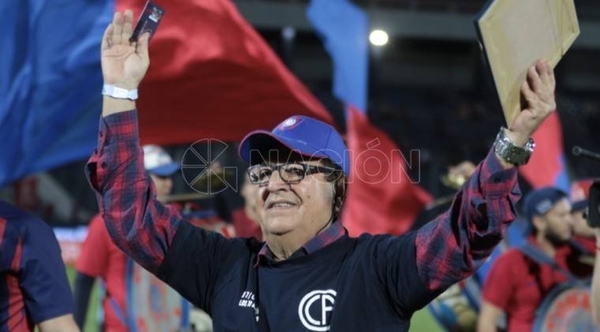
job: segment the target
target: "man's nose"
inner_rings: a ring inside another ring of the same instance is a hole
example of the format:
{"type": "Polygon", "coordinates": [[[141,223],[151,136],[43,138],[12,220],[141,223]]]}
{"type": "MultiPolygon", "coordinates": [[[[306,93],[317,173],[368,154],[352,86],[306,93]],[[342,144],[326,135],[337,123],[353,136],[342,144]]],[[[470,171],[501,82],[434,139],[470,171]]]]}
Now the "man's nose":
{"type": "Polygon", "coordinates": [[[287,188],[288,184],[281,178],[279,171],[273,171],[267,183],[267,188],[271,191],[279,190],[283,187],[287,188]]]}

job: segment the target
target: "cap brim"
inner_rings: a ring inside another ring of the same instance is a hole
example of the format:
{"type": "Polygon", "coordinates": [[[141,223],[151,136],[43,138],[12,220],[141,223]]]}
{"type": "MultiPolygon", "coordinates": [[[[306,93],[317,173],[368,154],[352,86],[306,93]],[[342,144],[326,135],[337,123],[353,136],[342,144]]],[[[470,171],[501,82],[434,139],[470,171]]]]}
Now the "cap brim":
{"type": "Polygon", "coordinates": [[[575,202],[572,205],[572,212],[575,212],[585,210],[587,207],[588,209],[588,201],[586,200],[583,200],[575,202]]]}
{"type": "Polygon", "coordinates": [[[154,174],[160,176],[169,176],[173,175],[176,171],[178,171],[180,167],[179,164],[173,162],[148,170],[149,173],[154,174]]]}
{"type": "Polygon", "coordinates": [[[264,159],[269,157],[269,151],[278,150],[284,148],[294,152],[296,152],[303,156],[323,158],[328,158],[328,156],[318,149],[311,146],[301,141],[275,136],[271,132],[263,130],[258,130],[250,133],[241,141],[239,149],[239,156],[245,161],[251,164],[263,163],[264,159]],[[252,154],[253,150],[260,154],[260,157],[252,158],[252,154]]]}

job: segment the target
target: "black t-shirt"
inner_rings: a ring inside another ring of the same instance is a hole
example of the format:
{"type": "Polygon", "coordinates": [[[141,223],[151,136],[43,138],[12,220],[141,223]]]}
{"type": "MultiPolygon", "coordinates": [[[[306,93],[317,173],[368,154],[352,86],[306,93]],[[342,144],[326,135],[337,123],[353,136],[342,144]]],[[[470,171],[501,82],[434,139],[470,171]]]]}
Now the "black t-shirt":
{"type": "Polygon", "coordinates": [[[399,237],[384,235],[375,236],[365,235],[358,238],[343,237],[331,244],[311,254],[278,262],[261,261],[258,265],[256,257],[263,244],[253,239],[226,239],[219,235],[182,223],[157,274],[194,304],[208,312],[213,317],[214,331],[338,331],[342,332],[363,331],[408,331],[412,313],[425,305],[436,296],[423,285],[417,274],[415,244],[415,232],[399,237]]]}

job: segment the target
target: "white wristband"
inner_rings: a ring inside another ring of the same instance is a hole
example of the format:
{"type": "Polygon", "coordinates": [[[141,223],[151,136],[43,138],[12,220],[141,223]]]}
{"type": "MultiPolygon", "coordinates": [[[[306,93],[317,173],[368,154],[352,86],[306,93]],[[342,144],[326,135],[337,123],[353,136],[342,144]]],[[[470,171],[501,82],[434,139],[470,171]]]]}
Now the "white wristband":
{"type": "Polygon", "coordinates": [[[102,95],[110,96],[111,97],[117,99],[123,99],[136,100],[138,97],[138,91],[137,89],[129,90],[122,88],[109,84],[104,84],[103,87],[102,91],[102,95]]]}

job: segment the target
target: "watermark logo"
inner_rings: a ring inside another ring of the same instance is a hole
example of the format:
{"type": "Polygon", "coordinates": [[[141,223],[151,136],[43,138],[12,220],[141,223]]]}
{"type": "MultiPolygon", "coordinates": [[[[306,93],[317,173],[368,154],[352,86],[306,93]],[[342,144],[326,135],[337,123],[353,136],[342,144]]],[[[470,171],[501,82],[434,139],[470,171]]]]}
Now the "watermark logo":
{"type": "Polygon", "coordinates": [[[194,142],[186,149],[182,158],[181,167],[181,172],[184,180],[188,186],[197,192],[208,196],[218,194],[230,188],[237,192],[237,183],[238,171],[237,167],[229,166],[223,166],[219,160],[230,148],[229,144],[219,140],[213,139],[205,139],[194,142]]]}
{"type": "Polygon", "coordinates": [[[398,184],[407,183],[420,183],[420,159],[421,161],[420,150],[412,149],[405,156],[400,149],[386,150],[381,149],[381,141],[376,138],[366,144],[366,149],[337,151],[324,149],[309,153],[296,149],[289,151],[283,151],[278,149],[264,150],[255,149],[250,151],[250,164],[276,164],[296,162],[305,163],[316,159],[327,158],[331,160],[340,168],[345,164],[347,159],[350,160],[350,171],[347,175],[347,180],[349,184],[357,182],[373,185],[385,183],[398,184]]]}
{"type": "MultiPolygon", "coordinates": [[[[348,185],[357,182],[370,185],[377,185],[387,183],[395,185],[406,183],[420,183],[420,171],[421,151],[417,149],[410,149],[406,155],[399,149],[386,150],[382,148],[382,143],[379,138],[375,138],[365,144],[365,148],[361,149],[333,150],[324,149],[308,153],[296,149],[288,150],[276,148],[268,150],[262,149],[252,149],[249,154],[249,165],[259,164],[274,165],[289,163],[309,163],[316,159],[327,158],[331,160],[340,168],[349,159],[350,169],[350,174],[346,174],[348,185]]],[[[216,139],[203,139],[191,144],[184,153],[181,164],[181,171],[186,184],[196,192],[206,195],[214,195],[222,192],[230,188],[237,192],[238,176],[244,176],[246,169],[239,169],[234,166],[223,166],[219,161],[222,155],[234,148],[228,144],[216,139]]],[[[303,119],[290,118],[279,126],[294,126],[299,124],[303,119]]]]}

